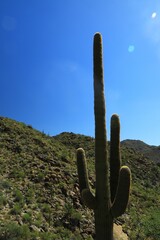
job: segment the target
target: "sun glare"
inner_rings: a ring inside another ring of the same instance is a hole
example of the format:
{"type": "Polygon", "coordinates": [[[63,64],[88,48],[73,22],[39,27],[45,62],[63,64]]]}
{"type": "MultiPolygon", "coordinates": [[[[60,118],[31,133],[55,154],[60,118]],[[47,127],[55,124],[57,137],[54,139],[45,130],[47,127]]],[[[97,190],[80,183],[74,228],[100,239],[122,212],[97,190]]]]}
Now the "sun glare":
{"type": "Polygon", "coordinates": [[[156,19],[157,13],[156,12],[153,12],[151,16],[153,20],[155,17],[156,19]]]}

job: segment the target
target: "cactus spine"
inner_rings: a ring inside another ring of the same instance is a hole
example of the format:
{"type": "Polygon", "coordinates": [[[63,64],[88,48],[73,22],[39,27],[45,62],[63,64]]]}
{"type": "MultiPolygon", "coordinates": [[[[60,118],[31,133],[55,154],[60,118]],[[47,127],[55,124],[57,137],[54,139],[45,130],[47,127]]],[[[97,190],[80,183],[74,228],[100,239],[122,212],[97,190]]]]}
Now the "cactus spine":
{"type": "Polygon", "coordinates": [[[126,208],[128,201],[129,197],[130,185],[130,176],[131,176],[129,168],[125,166],[121,167],[120,156],[120,125],[119,118],[115,113],[111,118],[111,128],[110,151],[110,162],[109,159],[107,149],[106,127],[105,114],[105,106],[104,89],[103,72],[102,49],[102,38],[100,33],[96,33],[94,37],[94,102],[95,124],[95,161],[96,183],[96,188],[95,197],[91,192],[88,179],[87,165],[85,157],[85,151],[81,148],[77,149],[77,163],[79,182],[81,196],[83,201],[85,205],[94,210],[96,240],[113,240],[113,219],[123,214],[126,208]]]}

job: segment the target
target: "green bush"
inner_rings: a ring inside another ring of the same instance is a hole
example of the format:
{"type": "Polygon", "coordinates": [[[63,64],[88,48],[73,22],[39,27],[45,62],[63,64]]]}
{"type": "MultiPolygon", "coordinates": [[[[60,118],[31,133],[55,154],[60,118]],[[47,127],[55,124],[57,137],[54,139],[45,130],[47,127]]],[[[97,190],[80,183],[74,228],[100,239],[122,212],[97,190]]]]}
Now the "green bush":
{"type": "Polygon", "coordinates": [[[150,237],[152,238],[150,239],[160,239],[160,209],[150,209],[150,210],[146,216],[145,215],[143,223],[144,227],[144,230],[145,236],[150,237]]]}
{"type": "Polygon", "coordinates": [[[4,188],[5,189],[9,189],[11,187],[11,183],[7,180],[4,180],[0,182],[0,188],[3,189],[4,188]]]}
{"type": "Polygon", "coordinates": [[[7,200],[5,196],[1,193],[0,194],[0,207],[3,206],[5,206],[7,204],[7,200]]]}
{"type": "Polygon", "coordinates": [[[23,195],[20,190],[15,190],[14,193],[15,200],[16,202],[20,202],[23,203],[24,202],[24,198],[23,195]]]}
{"type": "Polygon", "coordinates": [[[23,215],[23,219],[22,217],[23,221],[23,222],[27,223],[31,223],[32,221],[32,217],[30,213],[26,213],[24,214],[23,215]]]}
{"type": "Polygon", "coordinates": [[[20,214],[22,209],[20,204],[18,203],[16,203],[10,211],[10,212],[12,215],[16,215],[20,214]]]}
{"type": "Polygon", "coordinates": [[[13,222],[12,223],[10,222],[11,223],[7,223],[3,226],[0,226],[0,239],[3,240],[28,240],[30,237],[30,231],[27,225],[20,226],[17,224],[13,222]]]}
{"type": "Polygon", "coordinates": [[[81,221],[82,219],[82,214],[79,212],[75,210],[74,210],[71,215],[71,218],[76,221],[81,221]]]}

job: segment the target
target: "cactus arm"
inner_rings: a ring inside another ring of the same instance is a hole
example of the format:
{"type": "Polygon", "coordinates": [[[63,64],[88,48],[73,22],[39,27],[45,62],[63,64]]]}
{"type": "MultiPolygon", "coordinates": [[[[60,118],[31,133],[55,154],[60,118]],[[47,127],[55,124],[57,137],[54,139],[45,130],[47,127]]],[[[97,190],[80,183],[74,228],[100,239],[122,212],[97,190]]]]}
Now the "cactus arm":
{"type": "Polygon", "coordinates": [[[87,166],[85,154],[84,150],[82,148],[78,148],[77,151],[77,165],[78,173],[79,183],[80,193],[82,193],[82,190],[87,189],[89,189],[89,184],[88,177],[87,166]]]}
{"type": "Polygon", "coordinates": [[[114,114],[111,118],[111,129],[110,150],[110,179],[111,199],[112,204],[111,212],[113,217],[117,217],[123,214],[124,213],[128,203],[130,187],[130,181],[131,175],[130,171],[128,167],[124,166],[120,168],[121,163],[120,148],[120,123],[118,115],[114,114]]]}
{"type": "Polygon", "coordinates": [[[115,199],[111,208],[111,213],[113,217],[118,217],[122,215],[125,211],[128,203],[130,191],[130,187],[131,175],[130,169],[126,166],[122,166],[124,167],[121,167],[119,177],[119,181],[116,195],[115,199]]]}
{"type": "Polygon", "coordinates": [[[78,148],[80,149],[77,149],[77,165],[78,173],[79,183],[80,193],[83,201],[85,205],[91,209],[94,209],[96,206],[96,202],[95,198],[90,190],[88,178],[88,174],[87,167],[86,159],[84,150],[82,148],[78,148]]]}
{"type": "Polygon", "coordinates": [[[121,162],[120,157],[120,125],[119,116],[115,114],[113,114],[111,118],[111,122],[110,141],[110,180],[111,198],[111,202],[113,203],[116,193],[118,184],[119,174],[121,162]]]}

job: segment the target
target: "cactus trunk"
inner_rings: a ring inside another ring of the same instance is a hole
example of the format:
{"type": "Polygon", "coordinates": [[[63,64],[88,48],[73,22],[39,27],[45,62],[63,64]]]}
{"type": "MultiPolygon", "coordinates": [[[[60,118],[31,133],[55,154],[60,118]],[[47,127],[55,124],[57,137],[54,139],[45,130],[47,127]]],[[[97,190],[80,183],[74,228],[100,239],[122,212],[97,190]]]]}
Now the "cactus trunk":
{"type": "Polygon", "coordinates": [[[109,192],[110,194],[109,178],[108,173],[109,175],[109,169],[107,149],[106,125],[105,114],[105,106],[103,74],[102,50],[102,41],[101,37],[98,33],[94,39],[94,50],[93,48],[94,56],[94,104],[95,120],[96,124],[95,129],[95,155],[96,163],[95,161],[96,179],[96,195],[97,207],[95,210],[95,223],[96,239],[101,240],[112,239],[111,236],[113,235],[112,230],[112,226],[113,222],[111,217],[109,214],[109,210],[111,206],[109,192]]]}

